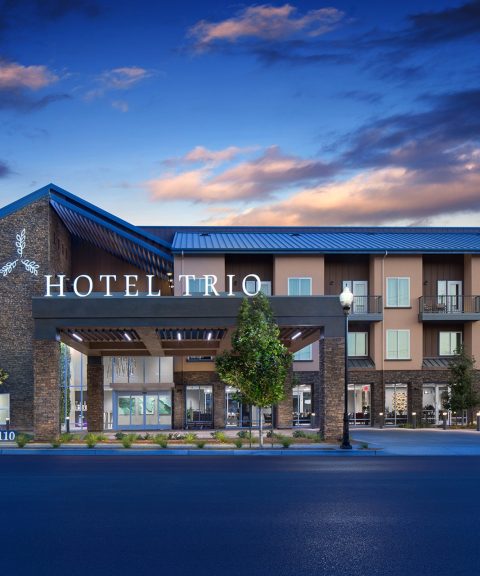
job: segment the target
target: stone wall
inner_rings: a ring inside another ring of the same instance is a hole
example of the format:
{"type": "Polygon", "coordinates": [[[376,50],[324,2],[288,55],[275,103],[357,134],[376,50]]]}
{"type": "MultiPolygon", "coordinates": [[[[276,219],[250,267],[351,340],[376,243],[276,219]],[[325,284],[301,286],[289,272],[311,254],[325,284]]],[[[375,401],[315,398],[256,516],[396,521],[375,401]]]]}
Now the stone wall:
{"type": "Polygon", "coordinates": [[[344,399],[345,377],[345,343],[344,338],[324,338],[320,340],[320,384],[318,397],[315,404],[315,412],[318,408],[319,420],[319,426],[320,432],[326,440],[336,441],[341,438],[343,429],[344,399]]]}

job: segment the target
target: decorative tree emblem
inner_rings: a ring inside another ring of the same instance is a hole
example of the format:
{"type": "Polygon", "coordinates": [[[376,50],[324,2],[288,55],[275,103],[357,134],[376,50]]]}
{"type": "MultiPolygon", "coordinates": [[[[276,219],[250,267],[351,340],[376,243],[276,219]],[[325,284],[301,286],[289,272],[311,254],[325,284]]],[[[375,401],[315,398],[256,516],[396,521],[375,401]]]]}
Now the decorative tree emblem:
{"type": "Polygon", "coordinates": [[[36,276],[38,275],[38,271],[39,265],[33,260],[23,259],[23,253],[26,246],[26,232],[24,228],[20,233],[16,235],[16,239],[15,244],[16,250],[19,257],[3,265],[0,269],[0,273],[4,278],[13,271],[16,267],[19,261],[24,266],[25,270],[32,274],[36,276]]]}

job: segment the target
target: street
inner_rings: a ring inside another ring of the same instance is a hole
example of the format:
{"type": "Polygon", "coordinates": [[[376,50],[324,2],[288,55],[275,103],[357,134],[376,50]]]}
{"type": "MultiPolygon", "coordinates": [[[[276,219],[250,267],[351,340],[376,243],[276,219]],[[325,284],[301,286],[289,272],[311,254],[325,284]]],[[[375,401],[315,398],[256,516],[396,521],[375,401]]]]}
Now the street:
{"type": "Polygon", "coordinates": [[[480,565],[478,491],[480,476],[480,457],[261,457],[195,456],[191,457],[99,456],[21,456],[0,457],[0,570],[5,576],[162,574],[187,575],[299,575],[458,576],[478,574],[480,565]]]}

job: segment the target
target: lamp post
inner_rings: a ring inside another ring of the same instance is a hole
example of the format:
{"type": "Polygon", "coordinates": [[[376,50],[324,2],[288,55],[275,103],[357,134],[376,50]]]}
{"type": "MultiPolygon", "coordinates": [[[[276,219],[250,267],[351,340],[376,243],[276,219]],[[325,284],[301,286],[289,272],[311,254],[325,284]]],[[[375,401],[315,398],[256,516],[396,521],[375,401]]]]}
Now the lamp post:
{"type": "Polygon", "coordinates": [[[345,287],[339,297],[340,303],[344,311],[345,323],[345,379],[344,402],[343,433],[342,442],[340,448],[343,449],[353,449],[350,443],[349,428],[348,405],[348,319],[354,296],[348,287],[345,287]]]}

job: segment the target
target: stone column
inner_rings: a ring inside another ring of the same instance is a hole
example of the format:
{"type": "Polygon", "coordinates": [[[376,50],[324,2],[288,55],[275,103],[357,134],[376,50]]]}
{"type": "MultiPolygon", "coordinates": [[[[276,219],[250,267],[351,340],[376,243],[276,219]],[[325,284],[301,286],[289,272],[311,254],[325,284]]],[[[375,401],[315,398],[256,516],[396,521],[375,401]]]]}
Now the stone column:
{"type": "Polygon", "coordinates": [[[104,374],[102,360],[101,356],[89,356],[87,360],[87,428],[89,432],[103,432],[104,428],[104,374]]]}
{"type": "Polygon", "coordinates": [[[60,433],[60,342],[46,341],[35,340],[34,345],[34,431],[36,440],[50,440],[60,433]]]}
{"type": "Polygon", "coordinates": [[[292,384],[293,370],[291,370],[285,382],[285,398],[275,406],[275,411],[274,426],[278,429],[288,429],[292,428],[293,397],[292,384]]]}
{"type": "Polygon", "coordinates": [[[344,361],[345,357],[345,345],[344,338],[324,338],[320,340],[320,392],[318,400],[319,413],[319,423],[320,433],[326,440],[337,441],[341,438],[343,430],[345,371],[344,361]]]}
{"type": "Polygon", "coordinates": [[[384,422],[379,415],[380,413],[384,413],[384,419],[385,417],[385,404],[384,385],[383,378],[384,372],[380,371],[379,372],[375,381],[372,385],[371,392],[371,420],[372,426],[379,426],[384,422]]]}
{"type": "Polygon", "coordinates": [[[215,429],[224,429],[226,424],[225,419],[225,412],[226,408],[225,403],[225,386],[223,382],[213,382],[213,403],[214,401],[213,410],[213,424],[215,429]]]}
{"type": "Polygon", "coordinates": [[[183,429],[185,425],[185,387],[181,384],[175,383],[173,392],[174,396],[173,409],[173,428],[177,430],[183,429]]]}

